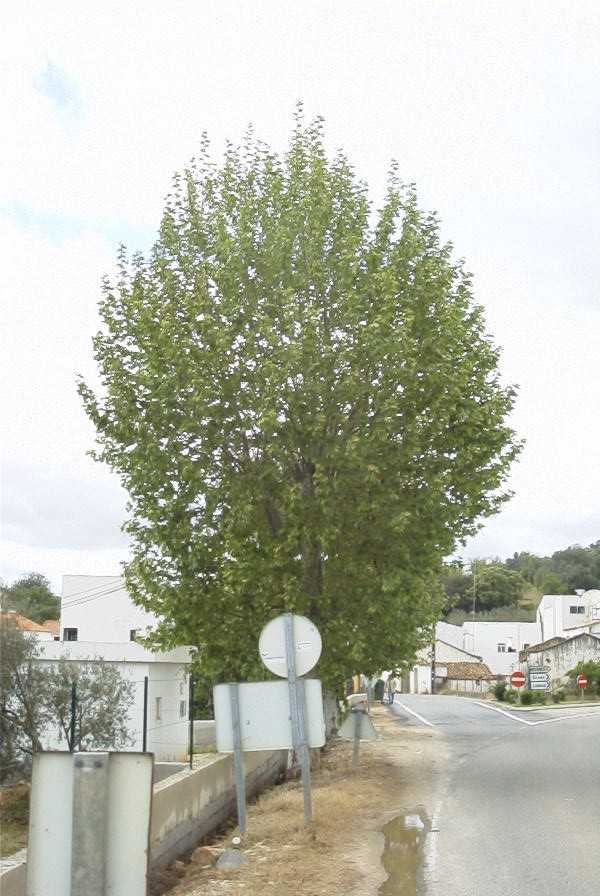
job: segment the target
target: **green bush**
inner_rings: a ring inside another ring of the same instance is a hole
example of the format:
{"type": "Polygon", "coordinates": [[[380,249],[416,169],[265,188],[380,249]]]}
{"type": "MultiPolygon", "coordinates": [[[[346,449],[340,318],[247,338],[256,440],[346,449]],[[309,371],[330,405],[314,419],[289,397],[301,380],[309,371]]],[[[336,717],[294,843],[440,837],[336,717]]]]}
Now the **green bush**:
{"type": "Polygon", "coordinates": [[[530,690],[525,690],[521,692],[521,697],[520,701],[522,705],[531,705],[534,700],[534,693],[530,690]]]}
{"type": "Polygon", "coordinates": [[[533,694],[532,702],[534,703],[543,705],[546,704],[547,697],[547,693],[544,691],[539,690],[539,691],[535,690],[533,694]]]}
{"type": "Polygon", "coordinates": [[[505,701],[511,704],[515,704],[518,698],[516,690],[508,689],[508,687],[505,691],[504,698],[505,701]]]}
{"type": "Polygon", "coordinates": [[[494,693],[497,700],[501,701],[505,700],[507,686],[505,682],[498,682],[494,687],[494,693]]]}
{"type": "Polygon", "coordinates": [[[558,689],[552,693],[552,702],[557,703],[562,702],[566,700],[566,693],[564,689],[558,689]]]}

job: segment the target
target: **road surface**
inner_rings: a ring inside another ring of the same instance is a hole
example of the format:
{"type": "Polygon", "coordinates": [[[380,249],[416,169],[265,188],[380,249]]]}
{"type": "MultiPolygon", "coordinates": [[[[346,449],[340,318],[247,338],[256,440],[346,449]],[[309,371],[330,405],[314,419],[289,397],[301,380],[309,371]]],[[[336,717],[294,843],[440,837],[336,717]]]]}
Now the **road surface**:
{"type": "Polygon", "coordinates": [[[436,805],[431,808],[431,830],[426,837],[418,892],[426,896],[596,896],[600,893],[600,708],[567,709],[561,708],[524,712],[507,705],[503,713],[469,698],[435,696],[397,695],[393,710],[406,725],[431,726],[444,735],[450,754],[447,777],[436,805]]]}

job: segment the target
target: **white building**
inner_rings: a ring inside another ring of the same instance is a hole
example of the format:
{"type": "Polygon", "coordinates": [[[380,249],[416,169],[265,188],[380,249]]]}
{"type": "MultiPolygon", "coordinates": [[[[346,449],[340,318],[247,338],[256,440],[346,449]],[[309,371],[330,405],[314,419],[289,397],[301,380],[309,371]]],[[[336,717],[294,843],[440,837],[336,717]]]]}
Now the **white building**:
{"type": "Polygon", "coordinates": [[[587,622],[600,621],[600,590],[592,589],[585,592],[581,592],[569,595],[543,595],[537,610],[537,620],[540,626],[540,641],[546,641],[552,638],[567,636],[587,622]]]}
{"type": "MultiPolygon", "coordinates": [[[[133,604],[126,590],[121,576],[78,576],[68,575],[63,577],[60,629],[62,640],[58,642],[51,639],[42,641],[38,663],[51,664],[63,658],[70,662],[92,662],[100,658],[109,663],[117,665],[122,676],[133,684],[134,701],[129,713],[130,751],[141,751],[143,746],[145,680],[147,680],[147,697],[146,750],[154,753],[157,761],[183,761],[188,755],[189,712],[189,681],[187,668],[191,660],[191,650],[184,646],[165,652],[152,652],[136,642],[136,638],[144,633],[156,623],[156,617],[133,604]]],[[[55,732],[46,732],[45,745],[51,748],[66,748],[55,732]]]]}
{"type": "Polygon", "coordinates": [[[63,580],[60,627],[61,639],[65,641],[96,641],[122,643],[135,640],[136,636],[143,634],[157,623],[157,617],[133,603],[126,589],[122,576],[64,575],[63,580]]]}
{"type": "Polygon", "coordinates": [[[499,622],[465,621],[462,627],[464,635],[463,645],[466,650],[481,657],[483,661],[494,675],[509,675],[519,666],[519,652],[534,644],[538,643],[542,640],[540,622],[499,622]]]}

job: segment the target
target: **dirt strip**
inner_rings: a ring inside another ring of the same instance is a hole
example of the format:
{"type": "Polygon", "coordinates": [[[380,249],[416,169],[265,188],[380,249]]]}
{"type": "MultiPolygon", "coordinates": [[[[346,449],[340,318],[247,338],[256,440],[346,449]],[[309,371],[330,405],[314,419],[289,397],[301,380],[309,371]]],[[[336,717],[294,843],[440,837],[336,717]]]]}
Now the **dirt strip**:
{"type": "MultiPolygon", "coordinates": [[[[385,883],[392,871],[382,853],[389,838],[383,829],[397,817],[401,819],[418,811],[431,816],[444,767],[446,754],[443,738],[433,728],[405,727],[383,706],[375,706],[372,715],[379,736],[377,741],[364,741],[361,746],[360,769],[353,771],[351,744],[338,739],[322,753],[312,774],[314,823],[306,829],[303,824],[302,791],[298,781],[287,782],[270,789],[248,808],[247,833],[241,848],[249,863],[234,872],[218,871],[212,862],[229,845],[237,832],[233,827],[221,837],[212,841],[209,849],[201,848],[153,878],[151,896],[223,896],[261,896],[272,893],[282,896],[365,896],[386,891],[385,883]]],[[[414,876],[414,860],[409,858],[402,874],[414,876]]]]}

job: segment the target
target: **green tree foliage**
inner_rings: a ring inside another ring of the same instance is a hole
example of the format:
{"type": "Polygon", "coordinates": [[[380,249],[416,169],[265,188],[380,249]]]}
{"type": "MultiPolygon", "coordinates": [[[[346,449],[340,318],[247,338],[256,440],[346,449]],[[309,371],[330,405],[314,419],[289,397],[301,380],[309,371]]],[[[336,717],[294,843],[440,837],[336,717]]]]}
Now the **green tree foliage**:
{"type": "Polygon", "coordinates": [[[41,574],[32,572],[8,586],[2,588],[2,604],[3,610],[13,610],[38,623],[42,623],[50,619],[60,619],[60,599],[52,593],[49,581],[41,574]]]}
{"type": "Polygon", "coordinates": [[[534,576],[534,584],[536,589],[542,594],[562,594],[569,593],[568,587],[564,580],[555,572],[548,568],[540,567],[536,572],[534,576]]]}
{"type": "Polygon", "coordinates": [[[257,635],[266,620],[287,608],[307,615],[320,627],[325,641],[320,676],[337,682],[358,670],[371,674],[415,654],[423,630],[437,617],[442,600],[437,578],[440,560],[507,499],[501,485],[519,448],[506,421],[515,395],[499,383],[498,353],[487,334],[481,308],[473,302],[469,277],[440,238],[436,218],[419,210],[414,190],[401,184],[393,167],[386,197],[377,215],[371,209],[365,188],[342,153],[327,159],[320,120],[306,126],[299,113],[288,153],[280,157],[249,135],[239,149],[229,148],[220,168],[210,161],[206,141],[187,171],[175,177],[157,241],[149,257],[120,255],[119,281],[105,284],[100,309],[104,327],[93,343],[105,390],[97,394],[81,382],[84,405],[98,432],[98,458],[117,470],[130,495],[128,530],[134,550],[126,581],[135,599],[164,618],[156,637],[163,644],[189,642],[200,646],[203,668],[209,677],[244,678],[263,674],[257,655],[257,635]]]}
{"type": "Polygon", "coordinates": [[[1,616],[0,621],[0,781],[9,778],[22,763],[24,754],[30,754],[41,747],[40,737],[48,716],[44,675],[40,665],[35,662],[38,652],[37,641],[26,636],[9,616],[1,616]]]}
{"type": "Polygon", "coordinates": [[[483,563],[472,564],[475,575],[471,586],[467,593],[468,606],[473,606],[474,601],[476,610],[488,610],[496,607],[517,606],[522,595],[525,585],[524,579],[517,571],[507,569],[504,565],[497,563],[483,563]]]}
{"type": "Polygon", "coordinates": [[[554,553],[551,558],[551,568],[566,584],[567,594],[577,589],[587,589],[600,588],[600,541],[586,548],[576,545],[554,553]]]}
{"type": "Polygon", "coordinates": [[[588,661],[583,662],[579,662],[575,668],[568,673],[574,687],[576,687],[575,683],[578,675],[583,673],[588,679],[588,685],[586,689],[586,693],[595,693],[600,695],[600,662],[588,661]]]}

